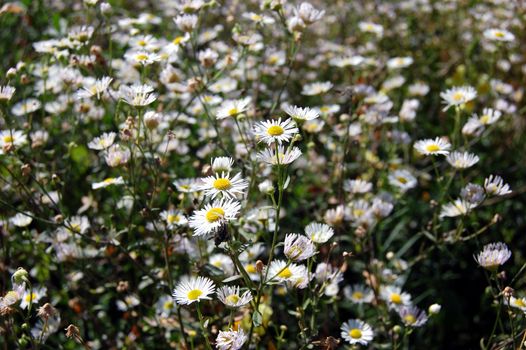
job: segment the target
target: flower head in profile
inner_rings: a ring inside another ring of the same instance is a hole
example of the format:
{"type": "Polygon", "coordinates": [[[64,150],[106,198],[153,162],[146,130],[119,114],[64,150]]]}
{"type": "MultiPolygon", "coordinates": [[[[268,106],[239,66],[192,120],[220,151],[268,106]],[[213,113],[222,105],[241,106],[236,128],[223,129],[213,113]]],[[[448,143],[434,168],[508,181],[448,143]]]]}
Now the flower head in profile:
{"type": "Polygon", "coordinates": [[[482,267],[491,271],[496,271],[500,265],[502,265],[510,258],[512,254],[507,245],[501,242],[491,243],[484,246],[481,252],[480,252],[474,257],[478,264],[482,267]]]}
{"type": "Polygon", "coordinates": [[[106,76],[99,79],[85,79],[82,89],[77,92],[77,98],[89,98],[94,96],[98,99],[100,99],[103,93],[106,91],[113,79],[106,76]]]}
{"type": "Polygon", "coordinates": [[[449,164],[453,167],[457,169],[465,169],[473,166],[479,161],[479,157],[477,155],[467,152],[463,152],[455,151],[447,155],[446,159],[449,164]]]}
{"type": "Polygon", "coordinates": [[[449,154],[449,149],[451,148],[451,144],[443,138],[438,137],[434,139],[426,139],[417,141],[414,145],[415,150],[421,154],[426,155],[445,155],[449,154]]]}
{"type": "Polygon", "coordinates": [[[252,98],[248,97],[243,99],[237,100],[230,100],[224,101],[217,111],[216,116],[217,119],[224,119],[230,117],[235,117],[240,114],[246,112],[250,103],[251,99],[252,98]]]}
{"type": "Polygon", "coordinates": [[[240,295],[240,286],[222,286],[217,292],[218,299],[224,304],[232,308],[238,308],[243,306],[249,303],[252,299],[252,295],[250,291],[246,291],[240,295]]]}
{"type": "Polygon", "coordinates": [[[333,86],[334,85],[330,82],[316,82],[314,83],[305,85],[302,90],[302,94],[306,96],[313,96],[323,94],[329,91],[333,86]]]}
{"type": "Polygon", "coordinates": [[[440,95],[446,105],[443,110],[446,111],[451,107],[455,107],[462,106],[471,101],[477,97],[477,91],[473,87],[469,86],[462,86],[460,87],[454,87],[443,92],[440,95]]]}
{"type": "Polygon", "coordinates": [[[397,310],[400,317],[406,326],[413,327],[420,327],[426,323],[428,318],[425,311],[421,310],[415,306],[403,306],[397,310]]]}
{"type": "Polygon", "coordinates": [[[485,38],[490,40],[504,42],[510,42],[515,40],[515,35],[510,32],[506,30],[502,29],[491,28],[484,31],[483,34],[485,38]]]}
{"type": "Polygon", "coordinates": [[[356,319],[351,319],[341,325],[341,337],[345,340],[351,344],[360,344],[365,346],[372,341],[374,334],[371,326],[364,322],[360,320],[356,319]]]}
{"type": "Polygon", "coordinates": [[[215,200],[213,203],[206,204],[204,208],[196,211],[190,219],[189,222],[189,226],[194,229],[194,236],[200,236],[212,233],[212,232],[218,228],[224,223],[228,221],[234,220],[240,209],[240,205],[239,202],[233,199],[224,199],[215,200]]]}
{"type": "Polygon", "coordinates": [[[286,165],[291,163],[300,157],[302,153],[299,148],[295,147],[285,149],[285,147],[279,144],[277,150],[272,148],[267,148],[257,154],[257,158],[266,163],[270,165],[286,165]]]}
{"type": "Polygon", "coordinates": [[[504,181],[501,176],[495,175],[490,175],[489,177],[485,179],[484,184],[484,188],[486,192],[488,195],[492,195],[501,196],[509,194],[512,192],[508,184],[504,183],[504,181]]]}
{"type": "Polygon", "coordinates": [[[293,119],[297,122],[314,120],[315,119],[319,117],[319,113],[315,110],[307,107],[303,108],[302,107],[286,105],[288,106],[284,107],[284,111],[293,119]]]}
{"type": "Polygon", "coordinates": [[[322,244],[327,242],[334,234],[334,231],[329,225],[321,223],[312,222],[305,227],[305,232],[306,236],[310,238],[314,243],[322,244]]]}
{"type": "Polygon", "coordinates": [[[248,338],[241,327],[236,331],[231,329],[228,331],[219,331],[218,335],[216,339],[216,348],[219,350],[237,350],[241,349],[248,338]]]}
{"type": "Polygon", "coordinates": [[[298,133],[298,129],[292,119],[287,119],[283,121],[279,118],[278,120],[271,120],[263,121],[259,123],[254,126],[254,132],[259,141],[260,142],[264,142],[270,145],[276,142],[281,145],[284,142],[288,142],[294,135],[298,133]]]}
{"type": "Polygon", "coordinates": [[[307,237],[297,234],[293,233],[286,235],[284,245],[284,254],[291,260],[296,261],[300,261],[305,260],[311,257],[316,253],[316,249],[312,241],[307,237]]]}
{"type": "Polygon", "coordinates": [[[453,217],[465,215],[478,205],[476,203],[472,203],[468,201],[461,198],[459,198],[451,202],[446,204],[442,206],[440,214],[440,218],[447,217],[453,217]]]}
{"type": "Polygon", "coordinates": [[[208,278],[199,276],[197,277],[186,277],[181,280],[174,289],[173,296],[175,300],[178,304],[187,305],[204,300],[209,300],[213,299],[209,296],[215,292],[215,286],[212,280],[208,278]]]}
{"type": "Polygon", "coordinates": [[[139,107],[146,106],[152,103],[157,100],[157,94],[153,93],[154,89],[149,85],[140,85],[136,84],[130,86],[124,85],[120,87],[120,97],[128,104],[132,106],[139,107]]]}

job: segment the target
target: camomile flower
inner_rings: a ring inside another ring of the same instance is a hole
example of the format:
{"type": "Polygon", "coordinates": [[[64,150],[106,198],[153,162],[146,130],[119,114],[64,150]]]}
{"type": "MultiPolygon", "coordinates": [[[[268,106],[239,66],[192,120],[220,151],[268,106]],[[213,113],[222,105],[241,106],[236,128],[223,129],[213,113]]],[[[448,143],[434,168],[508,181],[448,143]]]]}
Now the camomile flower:
{"type": "Polygon", "coordinates": [[[139,64],[143,66],[151,65],[152,64],[161,60],[163,58],[157,54],[142,50],[138,51],[128,51],[124,56],[126,60],[132,64],[139,64]]]}
{"type": "Polygon", "coordinates": [[[111,178],[107,178],[100,182],[94,183],[92,185],[92,189],[94,189],[94,190],[107,187],[111,185],[121,185],[125,183],[123,178],[121,177],[113,178],[109,177],[111,178]]]}
{"type": "Polygon", "coordinates": [[[218,254],[214,254],[210,255],[209,260],[209,264],[213,266],[222,271],[225,275],[229,276],[233,275],[235,271],[235,267],[233,263],[232,258],[227,255],[220,253],[216,253],[218,254]]]}
{"type": "Polygon", "coordinates": [[[526,298],[517,298],[513,296],[510,296],[509,299],[505,297],[504,296],[505,303],[511,307],[517,308],[518,309],[526,313],[526,298]]]}
{"type": "Polygon", "coordinates": [[[283,165],[290,164],[301,156],[301,151],[296,147],[292,147],[292,149],[288,148],[285,151],[285,147],[280,144],[276,150],[271,148],[267,148],[257,154],[257,158],[266,163],[270,165],[283,165]]]}
{"type": "Polygon", "coordinates": [[[481,252],[480,252],[474,257],[477,263],[482,267],[488,270],[492,271],[496,271],[500,265],[502,265],[510,258],[512,254],[507,245],[501,242],[491,243],[484,246],[481,252]]]}
{"type": "Polygon", "coordinates": [[[355,284],[344,288],[344,294],[346,298],[357,304],[368,303],[372,303],[374,296],[373,290],[368,287],[364,285],[360,284],[355,284]]]}
{"type": "Polygon", "coordinates": [[[40,109],[42,105],[40,101],[36,99],[32,98],[29,98],[19,102],[13,106],[11,110],[13,114],[14,115],[18,117],[21,116],[32,113],[40,109]]]}
{"type": "Polygon", "coordinates": [[[224,223],[228,221],[234,220],[240,209],[240,203],[233,199],[221,198],[223,199],[216,200],[212,203],[206,204],[204,208],[199,210],[195,211],[189,222],[189,226],[194,229],[194,236],[200,236],[208,234],[219,227],[224,223]]]}
{"type": "Polygon", "coordinates": [[[417,179],[414,177],[410,171],[403,169],[398,169],[388,174],[388,181],[390,185],[396,187],[402,192],[404,192],[412,188],[416,187],[417,183],[417,179]]]}
{"type": "Polygon", "coordinates": [[[438,137],[434,139],[426,139],[417,141],[414,145],[414,147],[418,153],[425,155],[445,155],[449,154],[449,149],[451,148],[451,144],[443,138],[438,137]]]}
{"type": "Polygon", "coordinates": [[[404,68],[410,66],[413,62],[413,58],[411,57],[396,57],[389,59],[387,62],[387,67],[390,69],[397,69],[404,68]]]}
{"type": "Polygon", "coordinates": [[[253,299],[252,295],[250,291],[246,291],[240,295],[240,286],[224,286],[217,290],[217,296],[220,301],[227,306],[233,308],[238,308],[247,305],[253,299]]]}
{"type": "Polygon", "coordinates": [[[231,329],[228,331],[219,331],[218,335],[216,339],[216,348],[219,350],[237,350],[241,349],[248,338],[241,327],[237,331],[231,329]]]}
{"type": "Polygon", "coordinates": [[[160,217],[164,220],[166,224],[169,229],[173,229],[178,226],[186,225],[188,221],[182,212],[178,210],[171,209],[169,210],[165,210],[160,213],[160,217]]]}
{"type": "Polygon", "coordinates": [[[300,6],[294,9],[296,14],[305,24],[309,25],[319,20],[324,16],[325,12],[324,10],[318,10],[308,2],[304,2],[300,4],[300,6]]]}
{"type": "Polygon", "coordinates": [[[8,85],[4,85],[6,86],[0,86],[0,102],[10,101],[12,98],[16,90],[17,89],[13,87],[8,85]]]}
{"type": "Polygon", "coordinates": [[[248,187],[248,181],[241,178],[241,174],[239,173],[232,177],[231,177],[229,173],[222,173],[220,174],[216,173],[215,175],[211,176],[201,179],[202,184],[199,188],[199,190],[203,190],[205,195],[210,197],[215,198],[220,194],[224,197],[228,197],[235,198],[239,194],[243,194],[245,189],[248,187]]]}
{"type": "Polygon", "coordinates": [[[483,32],[483,34],[486,39],[503,42],[510,42],[515,40],[515,35],[510,32],[506,30],[502,29],[498,29],[492,28],[493,29],[488,29],[483,32]]]}
{"type": "Polygon", "coordinates": [[[484,188],[487,194],[490,195],[502,196],[505,195],[512,193],[508,184],[504,183],[504,181],[501,176],[495,175],[490,175],[489,177],[484,180],[484,188]]]}
{"type": "Polygon", "coordinates": [[[421,310],[415,306],[402,306],[397,310],[400,317],[406,326],[413,327],[420,327],[426,323],[428,319],[427,315],[426,315],[425,311],[421,310]]]}
{"type": "Polygon", "coordinates": [[[190,15],[185,14],[177,17],[174,20],[175,23],[180,30],[186,33],[189,33],[193,31],[193,30],[196,26],[198,21],[198,17],[197,16],[192,14],[190,15]]]}
{"type": "Polygon", "coordinates": [[[411,297],[408,293],[402,292],[402,289],[397,286],[392,285],[381,288],[380,293],[381,298],[387,303],[390,309],[398,308],[405,305],[407,306],[411,304],[411,297]]]}
{"type": "Polygon", "coordinates": [[[77,92],[77,98],[89,98],[94,96],[98,99],[100,99],[101,95],[106,91],[113,79],[110,77],[105,76],[100,79],[92,79],[94,78],[84,80],[82,89],[77,92]]]}
{"type": "Polygon", "coordinates": [[[116,305],[118,309],[118,310],[123,311],[123,312],[131,309],[139,305],[140,301],[139,297],[135,294],[129,294],[124,297],[123,300],[117,300],[116,305]]]}
{"type": "Polygon", "coordinates": [[[209,296],[215,292],[215,286],[212,280],[206,277],[197,276],[199,277],[183,277],[183,278],[174,289],[173,296],[177,304],[188,305],[192,304],[194,302],[198,302],[202,300],[209,300],[213,299],[209,296]]]}
{"type": "Polygon", "coordinates": [[[111,167],[116,167],[127,163],[131,157],[131,153],[129,149],[119,145],[120,144],[115,144],[109,147],[105,155],[105,160],[107,165],[111,167]]]}
{"type": "Polygon", "coordinates": [[[287,262],[283,260],[273,260],[268,267],[267,280],[268,281],[286,282],[295,280],[302,276],[303,270],[301,266],[294,263],[287,264],[287,262]]]}
{"type": "Polygon", "coordinates": [[[113,132],[105,132],[105,133],[97,137],[96,137],[88,143],[88,148],[99,151],[103,150],[110,147],[115,141],[115,137],[117,137],[117,134],[113,132]]]}
{"type": "Polygon", "coordinates": [[[28,289],[27,288],[22,296],[20,303],[20,307],[23,309],[27,308],[31,302],[33,304],[33,308],[43,297],[45,297],[47,289],[44,287],[33,287],[32,290],[28,289]]]}
{"type": "Polygon", "coordinates": [[[253,12],[245,12],[247,13],[243,13],[242,17],[250,20],[254,22],[254,23],[263,24],[271,24],[275,22],[275,21],[272,17],[258,14],[253,12]]]}
{"type": "Polygon", "coordinates": [[[334,231],[329,225],[321,223],[312,222],[305,227],[305,232],[306,236],[310,238],[314,243],[321,244],[325,243],[334,235],[334,231]]]}
{"type": "Polygon", "coordinates": [[[356,319],[351,319],[341,325],[341,337],[352,345],[356,344],[360,344],[365,346],[373,340],[374,333],[370,325],[360,320],[356,319]]]}
{"type": "Polygon", "coordinates": [[[371,191],[373,186],[370,182],[364,180],[358,179],[354,179],[356,180],[346,180],[344,183],[344,190],[353,194],[360,194],[367,193],[371,191]]]}
{"type": "Polygon", "coordinates": [[[173,297],[169,295],[162,295],[158,300],[155,305],[157,315],[161,316],[162,317],[169,317],[176,309],[175,310],[175,305],[173,297]]]}
{"type": "Polygon", "coordinates": [[[259,142],[264,142],[269,145],[276,142],[281,145],[284,142],[288,142],[294,135],[298,133],[298,129],[292,119],[287,119],[282,122],[280,117],[278,120],[271,120],[263,121],[259,123],[254,126],[254,132],[259,142]]]}
{"type": "Polygon", "coordinates": [[[315,119],[319,117],[319,113],[315,110],[308,108],[310,107],[301,108],[303,107],[293,106],[288,105],[284,107],[284,111],[294,120],[297,122],[305,121],[309,121],[315,119]]]}
{"type": "Polygon", "coordinates": [[[18,130],[0,130],[0,154],[3,154],[3,151],[5,148],[14,146],[16,148],[22,146],[27,143],[27,137],[22,131],[18,130]]]}
{"type": "Polygon", "coordinates": [[[154,89],[149,85],[146,84],[142,85],[135,84],[130,86],[122,85],[119,90],[120,96],[128,105],[139,107],[146,106],[152,103],[157,99],[157,94],[153,93],[154,89]]]}
{"type": "Polygon", "coordinates": [[[368,33],[372,33],[380,37],[383,35],[384,28],[381,25],[370,22],[360,22],[358,25],[360,30],[363,32],[368,33]]]}
{"type": "Polygon", "coordinates": [[[473,87],[469,86],[463,86],[459,87],[454,87],[445,91],[439,94],[443,101],[446,105],[443,110],[446,111],[451,107],[461,106],[474,99],[477,97],[477,91],[473,87]]]}
{"type": "Polygon", "coordinates": [[[32,214],[28,212],[29,216],[24,213],[18,213],[14,216],[10,218],[11,223],[15,226],[18,227],[26,227],[32,223],[33,219],[30,215],[32,215],[32,214]]]}
{"type": "Polygon", "coordinates": [[[316,254],[316,249],[312,241],[308,238],[304,236],[297,234],[294,233],[286,235],[284,243],[284,253],[290,260],[295,261],[300,261],[305,260],[311,257],[316,254]]]}
{"type": "Polygon", "coordinates": [[[330,82],[316,82],[314,83],[305,85],[302,90],[302,94],[306,96],[313,96],[323,94],[329,91],[333,86],[334,85],[330,82]]]}
{"type": "Polygon", "coordinates": [[[451,166],[457,169],[465,169],[473,166],[479,161],[479,157],[477,155],[467,152],[463,152],[455,151],[447,155],[446,159],[451,166]]]}
{"type": "Polygon", "coordinates": [[[217,157],[212,159],[211,166],[213,172],[216,173],[229,173],[232,169],[233,164],[234,166],[234,161],[232,158],[228,157],[217,157]]]}
{"type": "Polygon", "coordinates": [[[197,180],[193,178],[188,178],[184,179],[178,179],[173,182],[173,185],[176,187],[177,191],[184,193],[190,193],[197,192],[199,184],[198,185],[198,180],[197,180]]]}
{"type": "Polygon", "coordinates": [[[251,101],[251,97],[245,97],[247,98],[236,100],[230,100],[224,101],[217,111],[216,116],[217,119],[224,119],[230,117],[234,117],[242,113],[246,112],[251,101]]]}
{"type": "Polygon", "coordinates": [[[467,201],[459,198],[450,203],[446,204],[442,206],[440,214],[440,218],[447,217],[454,217],[458,216],[465,215],[470,212],[470,210],[476,207],[476,204],[467,201]]]}

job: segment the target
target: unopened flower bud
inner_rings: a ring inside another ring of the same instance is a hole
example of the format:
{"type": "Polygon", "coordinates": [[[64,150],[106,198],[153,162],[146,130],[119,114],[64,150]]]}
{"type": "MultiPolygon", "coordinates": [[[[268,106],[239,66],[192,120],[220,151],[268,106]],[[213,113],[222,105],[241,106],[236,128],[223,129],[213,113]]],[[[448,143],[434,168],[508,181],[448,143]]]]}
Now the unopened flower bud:
{"type": "Polygon", "coordinates": [[[12,278],[12,282],[16,284],[21,284],[29,281],[28,278],[28,272],[24,268],[20,267],[13,273],[12,278]]]}
{"type": "Polygon", "coordinates": [[[430,305],[428,309],[428,312],[430,315],[434,315],[439,313],[441,309],[441,305],[436,303],[431,305],[430,305]]]}
{"type": "Polygon", "coordinates": [[[262,272],[264,268],[264,264],[261,260],[257,260],[255,267],[257,272],[260,273],[262,272]]]}
{"type": "Polygon", "coordinates": [[[15,77],[17,73],[17,70],[14,68],[9,68],[6,74],[7,79],[10,79],[15,77]]]}

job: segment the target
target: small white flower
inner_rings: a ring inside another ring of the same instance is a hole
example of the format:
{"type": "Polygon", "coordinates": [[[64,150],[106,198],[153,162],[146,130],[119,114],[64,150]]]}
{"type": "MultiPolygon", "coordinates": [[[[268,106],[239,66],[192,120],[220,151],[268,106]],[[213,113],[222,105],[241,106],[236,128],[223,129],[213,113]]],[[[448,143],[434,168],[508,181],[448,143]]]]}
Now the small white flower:
{"type": "Polygon", "coordinates": [[[109,133],[105,133],[98,137],[96,137],[91,141],[88,144],[88,148],[95,150],[103,150],[108,148],[113,145],[115,139],[117,135],[114,131],[109,133]]]}
{"type": "Polygon", "coordinates": [[[195,211],[189,222],[189,226],[194,229],[194,236],[200,236],[208,234],[219,227],[224,223],[228,221],[234,220],[240,209],[240,203],[232,199],[224,199],[216,200],[211,204],[206,204],[204,208],[199,210],[195,211]]]}
{"type": "Polygon", "coordinates": [[[490,195],[502,196],[505,195],[512,193],[508,184],[505,184],[503,178],[497,175],[490,175],[489,177],[484,180],[484,188],[487,194],[490,195]]]}
{"type": "Polygon", "coordinates": [[[493,29],[488,29],[483,32],[484,37],[487,39],[497,41],[506,42],[510,42],[515,40],[515,35],[510,32],[506,30],[502,29],[497,29],[491,28],[493,29]]]}
{"type": "Polygon", "coordinates": [[[446,217],[454,217],[468,214],[471,210],[477,206],[477,204],[469,202],[459,198],[450,203],[443,205],[441,209],[440,216],[441,218],[446,217]]]}
{"type": "Polygon", "coordinates": [[[124,85],[120,87],[119,93],[121,98],[128,104],[132,106],[140,107],[148,105],[152,103],[157,100],[157,95],[153,92],[153,88],[149,85],[139,85],[135,84],[135,85],[128,86],[124,85]]]}
{"type": "Polygon", "coordinates": [[[390,69],[397,69],[404,68],[410,66],[413,62],[413,58],[411,57],[396,57],[389,59],[387,62],[387,67],[390,69]]]}
{"type": "Polygon", "coordinates": [[[270,145],[276,142],[281,145],[284,142],[288,142],[294,135],[298,133],[298,129],[292,119],[288,119],[283,121],[283,123],[280,118],[277,120],[271,120],[263,121],[259,123],[254,126],[254,132],[259,142],[264,142],[270,145]]]}
{"type": "Polygon", "coordinates": [[[360,344],[365,346],[373,340],[374,333],[370,325],[360,320],[355,319],[351,319],[341,325],[341,337],[345,340],[351,344],[360,344]]]}
{"type": "Polygon", "coordinates": [[[121,177],[113,178],[109,177],[111,178],[107,178],[100,182],[94,183],[92,185],[92,189],[94,189],[94,190],[107,187],[111,185],[120,185],[124,184],[124,179],[121,177]]]}
{"type": "Polygon", "coordinates": [[[454,87],[445,91],[445,92],[440,93],[440,95],[446,105],[443,110],[445,111],[449,109],[450,107],[455,106],[461,106],[474,99],[477,97],[477,92],[473,87],[469,86],[463,86],[459,87],[454,87]]]}
{"type": "Polygon", "coordinates": [[[237,100],[228,100],[224,102],[218,109],[216,115],[216,119],[224,119],[230,117],[234,117],[242,113],[246,112],[250,103],[251,99],[252,98],[248,97],[243,99],[237,100]]]}
{"type": "Polygon", "coordinates": [[[451,144],[443,138],[438,137],[434,139],[426,139],[417,141],[414,145],[414,148],[420,153],[424,155],[445,155],[449,154],[449,149],[451,148],[451,144]]]}
{"type": "Polygon", "coordinates": [[[232,169],[233,164],[234,166],[234,161],[232,158],[228,157],[217,157],[212,159],[211,166],[213,172],[216,173],[224,173],[222,172],[229,173],[232,169]]]}
{"type": "Polygon", "coordinates": [[[330,82],[314,82],[316,83],[308,84],[303,87],[302,94],[307,96],[311,96],[323,94],[329,91],[333,86],[334,85],[330,82]]]}
{"type": "Polygon", "coordinates": [[[491,243],[484,246],[482,251],[478,255],[474,256],[475,260],[480,266],[492,271],[497,270],[499,266],[504,264],[511,256],[512,254],[507,245],[501,242],[491,243]]]}
{"type": "Polygon", "coordinates": [[[113,79],[107,76],[100,79],[92,79],[94,78],[84,80],[82,90],[77,92],[77,98],[89,98],[94,96],[98,99],[100,99],[103,93],[106,91],[113,79]]]}
{"type": "Polygon", "coordinates": [[[197,189],[203,190],[206,196],[210,196],[215,199],[220,193],[224,197],[229,197],[234,198],[238,195],[243,194],[245,189],[248,187],[248,181],[242,178],[240,173],[236,174],[235,176],[231,177],[229,173],[216,173],[215,175],[211,176],[201,179],[202,185],[197,189]]]}
{"type": "Polygon", "coordinates": [[[26,227],[31,224],[33,220],[31,216],[32,214],[28,212],[29,216],[24,213],[18,213],[10,219],[11,223],[14,225],[18,227],[26,227]]]}
{"type": "Polygon", "coordinates": [[[267,148],[257,154],[257,158],[266,163],[270,165],[283,165],[290,164],[301,156],[301,151],[296,147],[292,147],[292,149],[287,148],[287,151],[282,145],[278,145],[277,151],[271,148],[267,148]]]}
{"type": "Polygon", "coordinates": [[[196,26],[198,21],[198,17],[195,15],[182,15],[174,19],[174,21],[179,29],[184,32],[188,33],[193,31],[193,30],[196,26]]]}
{"type": "Polygon", "coordinates": [[[396,186],[402,193],[412,188],[416,187],[417,183],[417,179],[414,177],[410,171],[403,169],[399,169],[392,172],[388,175],[388,181],[391,186],[396,186]]]}
{"type": "Polygon", "coordinates": [[[219,331],[218,335],[216,339],[216,348],[219,350],[237,350],[241,349],[248,338],[241,327],[236,331],[232,330],[226,331],[219,331]]]}
{"type": "Polygon", "coordinates": [[[160,217],[165,221],[168,228],[170,229],[174,229],[175,227],[184,225],[188,222],[186,218],[182,212],[173,209],[169,209],[171,210],[164,211],[160,213],[160,217]]]}
{"type": "Polygon", "coordinates": [[[411,327],[420,327],[426,323],[428,319],[426,313],[415,306],[404,306],[398,309],[398,313],[405,325],[411,327]]]}
{"type": "Polygon", "coordinates": [[[442,306],[439,304],[435,303],[435,304],[430,305],[428,309],[428,313],[431,315],[435,315],[439,313],[441,310],[442,306]]]}
{"type": "Polygon", "coordinates": [[[300,261],[305,260],[311,257],[316,254],[316,249],[312,241],[308,238],[304,236],[298,234],[292,233],[294,234],[287,234],[285,238],[284,245],[284,252],[285,256],[291,260],[296,261],[300,261]]]}
{"type": "Polygon", "coordinates": [[[232,308],[238,308],[246,305],[253,299],[252,295],[250,291],[246,291],[240,295],[240,286],[222,286],[217,292],[218,299],[224,304],[232,308]]]}
{"type": "Polygon", "coordinates": [[[288,106],[284,107],[284,111],[292,118],[297,122],[302,121],[308,121],[313,120],[319,117],[319,113],[315,110],[311,109],[307,107],[303,108],[301,107],[286,105],[288,106]]]}
{"type": "Polygon", "coordinates": [[[358,179],[354,179],[356,180],[346,180],[344,184],[344,190],[353,194],[362,194],[367,193],[371,191],[373,186],[370,182],[364,180],[358,179]]]}
{"type": "Polygon", "coordinates": [[[208,278],[199,276],[200,277],[190,277],[192,278],[185,277],[181,280],[175,288],[173,294],[175,301],[179,304],[185,305],[189,305],[194,302],[198,302],[202,300],[209,300],[213,299],[209,296],[215,292],[215,286],[212,280],[208,278]]]}
{"type": "Polygon", "coordinates": [[[358,284],[354,284],[356,285],[349,286],[344,289],[344,294],[346,298],[357,304],[367,303],[371,303],[374,298],[374,294],[372,290],[368,287],[364,285],[358,284]]]}
{"type": "Polygon", "coordinates": [[[479,157],[477,155],[467,152],[463,152],[455,151],[447,155],[446,159],[451,166],[457,169],[465,169],[473,166],[479,161],[479,157]]]}
{"type": "Polygon", "coordinates": [[[334,234],[334,231],[329,225],[321,223],[312,222],[305,227],[305,232],[306,236],[310,238],[314,242],[320,244],[326,243],[334,234]]]}
{"type": "Polygon", "coordinates": [[[387,303],[390,309],[395,309],[405,305],[406,306],[411,305],[411,297],[408,293],[402,292],[401,288],[397,286],[391,286],[386,286],[381,289],[380,294],[381,298],[387,303]]]}

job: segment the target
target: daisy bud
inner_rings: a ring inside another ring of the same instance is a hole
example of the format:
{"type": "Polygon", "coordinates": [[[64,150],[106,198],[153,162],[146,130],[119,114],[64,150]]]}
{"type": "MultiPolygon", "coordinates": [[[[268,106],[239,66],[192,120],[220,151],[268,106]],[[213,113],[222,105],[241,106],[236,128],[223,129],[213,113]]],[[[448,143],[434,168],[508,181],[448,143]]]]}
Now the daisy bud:
{"type": "Polygon", "coordinates": [[[28,282],[28,272],[24,268],[20,267],[13,273],[12,277],[11,277],[14,284],[21,284],[25,282],[28,282]]]}
{"type": "Polygon", "coordinates": [[[105,3],[101,3],[100,8],[102,14],[106,16],[109,16],[111,14],[112,10],[112,6],[108,3],[104,2],[105,3]]]}
{"type": "Polygon", "coordinates": [[[66,337],[71,339],[72,338],[73,339],[80,344],[84,343],[80,335],[80,331],[79,328],[72,324],[71,324],[65,329],[66,331],[66,337]]]}
{"type": "Polygon", "coordinates": [[[393,328],[393,332],[396,334],[400,334],[402,331],[402,327],[398,325],[395,325],[393,328]]]}
{"type": "Polygon", "coordinates": [[[15,77],[17,73],[17,70],[14,68],[9,68],[9,69],[6,74],[7,79],[10,79],[15,77]]]}
{"type": "Polygon", "coordinates": [[[261,273],[262,272],[264,268],[264,264],[261,260],[257,260],[255,267],[256,267],[256,271],[259,273],[261,273]]]}
{"type": "Polygon", "coordinates": [[[394,258],[395,254],[391,251],[389,251],[388,253],[387,251],[386,257],[389,261],[390,260],[394,258]]]}
{"type": "Polygon", "coordinates": [[[102,49],[101,47],[97,45],[92,45],[90,49],[90,54],[97,56],[100,56],[102,53],[102,49]]]}
{"type": "Polygon", "coordinates": [[[441,309],[441,305],[436,303],[431,305],[430,305],[428,309],[428,312],[430,315],[434,315],[439,313],[441,309]]]}
{"type": "Polygon", "coordinates": [[[59,224],[63,222],[64,219],[62,215],[58,214],[60,215],[57,215],[54,217],[54,221],[59,224]]]}
{"type": "Polygon", "coordinates": [[[260,191],[261,192],[269,195],[273,193],[275,189],[271,180],[265,180],[259,184],[258,187],[260,191]]]}

